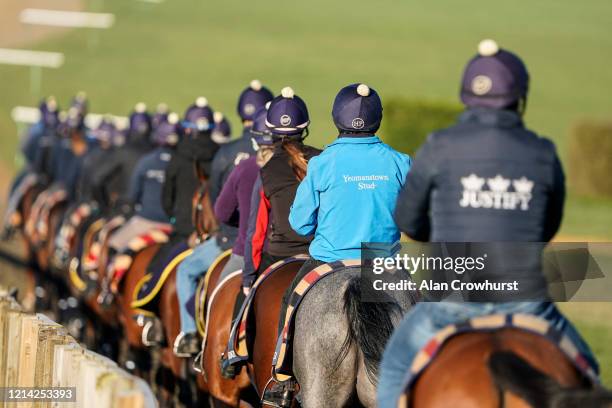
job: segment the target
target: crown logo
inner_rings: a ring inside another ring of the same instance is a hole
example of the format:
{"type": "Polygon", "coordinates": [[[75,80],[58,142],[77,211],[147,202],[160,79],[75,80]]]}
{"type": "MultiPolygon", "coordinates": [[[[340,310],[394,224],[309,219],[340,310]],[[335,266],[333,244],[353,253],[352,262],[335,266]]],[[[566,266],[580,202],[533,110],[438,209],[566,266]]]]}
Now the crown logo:
{"type": "Polygon", "coordinates": [[[474,191],[480,191],[485,182],[485,178],[481,178],[476,175],[472,173],[467,177],[463,177],[461,178],[461,182],[464,188],[464,189],[474,191]]]}
{"type": "Polygon", "coordinates": [[[519,179],[513,181],[513,184],[512,182],[514,188],[517,193],[530,194],[533,188],[534,184],[534,182],[530,180],[523,176],[519,179]]]}
{"type": "Polygon", "coordinates": [[[508,179],[503,178],[499,173],[496,177],[488,179],[487,183],[491,191],[501,193],[505,192],[508,190],[511,181],[508,179]]]}

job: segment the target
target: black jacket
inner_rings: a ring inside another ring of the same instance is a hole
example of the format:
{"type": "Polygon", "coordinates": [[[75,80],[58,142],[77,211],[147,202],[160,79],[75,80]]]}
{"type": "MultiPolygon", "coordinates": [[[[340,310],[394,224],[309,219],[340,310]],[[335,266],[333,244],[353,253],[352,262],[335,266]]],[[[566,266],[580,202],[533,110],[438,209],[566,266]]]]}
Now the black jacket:
{"type": "Polygon", "coordinates": [[[192,202],[193,196],[199,185],[199,175],[209,176],[212,160],[219,147],[208,135],[200,135],[196,138],[187,137],[181,140],[166,170],[166,177],[162,192],[162,202],[164,210],[171,219],[174,225],[174,234],[186,237],[194,231],[192,215],[192,202]]]}
{"type": "MultiPolygon", "coordinates": [[[[301,253],[308,253],[308,247],[313,236],[304,237],[297,234],[290,225],[288,220],[290,209],[295,197],[299,183],[290,164],[289,156],[283,147],[279,144],[275,149],[274,154],[270,160],[264,165],[260,171],[264,193],[269,202],[271,208],[267,233],[267,252],[276,256],[292,256],[301,253]]],[[[321,150],[302,144],[302,152],[307,160],[321,153],[321,150]]]]}
{"type": "Polygon", "coordinates": [[[108,207],[115,204],[113,196],[117,197],[117,201],[119,205],[125,204],[130,202],[128,195],[129,181],[137,164],[141,158],[151,151],[153,147],[147,138],[144,137],[140,138],[132,138],[123,146],[113,149],[113,154],[111,155],[93,171],[91,176],[92,192],[94,198],[101,206],[108,207]]]}

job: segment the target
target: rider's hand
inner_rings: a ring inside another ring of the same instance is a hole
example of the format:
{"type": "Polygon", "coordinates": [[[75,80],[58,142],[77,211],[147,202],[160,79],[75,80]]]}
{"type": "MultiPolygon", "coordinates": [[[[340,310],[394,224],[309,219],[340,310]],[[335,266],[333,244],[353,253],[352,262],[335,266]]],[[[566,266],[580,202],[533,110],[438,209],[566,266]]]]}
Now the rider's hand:
{"type": "Polygon", "coordinates": [[[251,288],[246,286],[243,286],[242,290],[244,295],[247,296],[249,295],[251,288]]]}

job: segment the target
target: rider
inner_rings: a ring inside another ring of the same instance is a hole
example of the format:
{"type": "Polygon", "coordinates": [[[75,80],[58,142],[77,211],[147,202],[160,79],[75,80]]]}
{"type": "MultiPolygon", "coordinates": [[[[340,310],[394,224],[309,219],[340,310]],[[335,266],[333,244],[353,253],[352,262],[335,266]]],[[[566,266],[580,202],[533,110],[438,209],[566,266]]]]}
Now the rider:
{"type": "Polygon", "coordinates": [[[141,102],[136,105],[129,119],[129,124],[124,144],[116,149],[113,155],[96,169],[91,178],[92,190],[95,200],[102,206],[109,208],[121,205],[123,211],[127,211],[128,207],[128,183],[136,165],[143,156],[152,150],[151,133],[152,128],[150,115],[146,111],[146,105],[141,102]]]}
{"type": "MultiPolygon", "coordinates": [[[[301,236],[295,233],[289,224],[289,209],[295,197],[298,186],[306,175],[308,162],[320,153],[319,149],[303,144],[303,140],[307,137],[310,121],[306,103],[287,86],[272,102],[267,113],[266,124],[272,135],[273,145],[263,146],[259,155],[261,168],[260,172],[261,184],[259,189],[252,194],[259,194],[258,211],[250,213],[255,216],[257,220],[249,220],[249,225],[258,225],[247,239],[250,243],[250,262],[245,263],[243,274],[243,284],[252,285],[257,275],[279,260],[307,252],[312,236],[301,236]]],[[[249,292],[250,286],[244,286],[244,291],[249,292]]]]}
{"type": "MultiPolygon", "coordinates": [[[[174,153],[174,146],[178,143],[180,130],[179,117],[175,112],[168,115],[168,120],[158,127],[154,136],[157,147],[138,161],[131,176],[127,198],[128,205],[134,209],[134,214],[125,225],[110,236],[109,243],[109,249],[115,252],[119,252],[126,248],[131,240],[153,229],[158,228],[169,232],[171,228],[170,221],[163,209],[161,201],[162,189],[165,179],[166,169],[174,153]]],[[[108,304],[112,298],[105,287],[101,303],[108,304]]],[[[115,293],[117,281],[113,281],[110,290],[115,293]]]]}
{"type": "Polygon", "coordinates": [[[219,145],[227,144],[230,140],[231,134],[231,127],[229,122],[225,116],[220,112],[215,112],[213,116],[214,120],[214,127],[212,131],[212,140],[219,145]]]}
{"type": "Polygon", "coordinates": [[[59,121],[58,108],[57,103],[54,97],[50,96],[42,101],[39,106],[40,116],[40,120],[29,128],[21,145],[21,149],[25,162],[23,169],[18,173],[10,187],[9,198],[3,225],[2,238],[9,238],[16,227],[22,223],[17,207],[28,188],[23,183],[30,185],[35,184],[37,179],[36,174],[40,178],[41,169],[36,166],[37,162],[36,159],[39,154],[39,150],[43,148],[50,148],[57,136],[57,128],[59,121]],[[29,181],[25,181],[28,174],[35,177],[28,177],[29,181]]]}
{"type": "Polygon", "coordinates": [[[214,208],[215,215],[220,222],[232,225],[236,225],[236,215],[239,231],[238,236],[232,249],[232,254],[221,274],[220,279],[232,272],[243,269],[244,265],[245,244],[251,204],[251,197],[254,185],[259,174],[259,170],[262,164],[262,156],[266,148],[273,144],[271,133],[266,125],[267,107],[262,107],[255,113],[251,130],[253,141],[257,149],[256,154],[240,162],[230,174],[221,191],[214,208]]]}
{"type": "MultiPolygon", "coordinates": [[[[382,118],[382,103],[377,92],[365,84],[352,84],[341,89],[335,99],[331,115],[339,132],[338,138],[308,164],[308,173],[298,188],[289,216],[291,227],[300,235],[315,235],[309,249],[310,259],[306,261],[283,296],[278,334],[282,332],[286,310],[293,290],[307,273],[321,264],[347,259],[361,259],[361,242],[383,242],[392,243],[399,240],[400,234],[393,217],[397,199],[411,165],[411,158],[385,144],[375,135],[380,126],[382,118]]],[[[281,383],[271,388],[265,397],[272,399],[282,398],[283,394],[294,385],[281,383]]]]}
{"type": "MultiPolygon", "coordinates": [[[[185,305],[197,288],[197,279],[205,273],[222,251],[232,247],[237,235],[237,228],[226,224],[222,224],[216,234],[194,248],[193,253],[182,261],[179,265],[177,273],[177,292],[181,309],[181,332],[175,341],[174,351],[177,356],[187,356],[197,353],[200,349],[195,322],[187,310],[185,305]]],[[[254,153],[250,130],[254,113],[273,97],[270,91],[255,79],[241,94],[238,103],[238,111],[244,127],[242,138],[229,142],[221,146],[213,159],[210,179],[208,183],[210,190],[210,196],[213,204],[229,174],[236,164],[254,153]]]]}
{"type": "Polygon", "coordinates": [[[273,95],[269,89],[262,85],[259,80],[253,80],[248,87],[241,94],[238,101],[237,110],[243,125],[243,131],[242,136],[238,139],[230,142],[223,146],[215,157],[212,166],[212,172],[210,181],[211,195],[214,203],[232,169],[241,161],[251,156],[254,152],[251,138],[250,129],[252,125],[255,112],[269,101],[273,99],[273,95]]]}
{"type": "MultiPolygon", "coordinates": [[[[432,134],[418,152],[414,164],[399,198],[395,218],[400,229],[417,241],[452,242],[495,242],[508,241],[531,242],[547,242],[556,234],[561,222],[565,192],[563,171],[553,143],[525,128],[522,119],[527,101],[529,77],[526,67],[520,58],[507,50],[501,49],[491,39],[480,43],[478,55],[469,61],[464,72],[461,89],[461,99],[466,107],[457,124],[449,128],[432,134]],[[531,198],[526,208],[485,208],[480,205],[461,205],[463,186],[468,178],[483,178],[523,179],[530,186],[531,198]]],[[[448,325],[468,320],[473,317],[492,314],[530,313],[544,319],[571,338],[578,346],[582,355],[597,367],[593,355],[578,333],[551,301],[481,303],[427,302],[419,303],[410,310],[392,336],[386,348],[381,366],[378,390],[378,403],[381,408],[395,407],[407,373],[414,357],[437,332],[448,325]]]]}
{"type": "Polygon", "coordinates": [[[154,274],[162,269],[177,255],[187,249],[187,239],[196,230],[193,222],[191,202],[201,180],[209,177],[211,162],[219,147],[212,139],[211,134],[214,126],[213,111],[209,106],[206,98],[198,97],[194,104],[190,105],[186,111],[181,126],[183,134],[176,151],[166,169],[166,177],[163,186],[161,199],[164,210],[169,217],[173,226],[172,234],[168,242],[162,246],[151,263],[150,273],[154,274]]]}

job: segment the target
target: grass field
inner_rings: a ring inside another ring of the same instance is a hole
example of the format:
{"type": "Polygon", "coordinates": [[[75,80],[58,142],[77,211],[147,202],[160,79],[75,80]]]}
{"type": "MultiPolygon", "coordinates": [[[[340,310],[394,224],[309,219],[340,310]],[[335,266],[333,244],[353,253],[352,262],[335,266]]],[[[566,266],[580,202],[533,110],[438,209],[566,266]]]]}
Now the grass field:
{"type": "MultiPolygon", "coordinates": [[[[140,99],[152,104],[164,100],[180,113],[196,95],[205,94],[216,108],[229,114],[236,129],[235,101],[238,93],[252,78],[258,77],[276,91],[290,83],[308,102],[312,117],[310,143],[321,146],[335,137],[330,112],[334,95],[341,86],[351,82],[362,81],[372,84],[384,97],[395,96],[456,100],[462,68],[481,38],[493,37],[503,45],[519,52],[529,64],[533,80],[527,120],[528,124],[554,139],[563,155],[568,125],[579,116],[606,116],[611,110],[610,97],[603,87],[612,82],[612,54],[606,51],[612,48],[612,3],[607,0],[591,0],[580,2],[545,0],[534,2],[524,0],[508,3],[477,0],[460,2],[445,0],[435,2],[383,0],[372,2],[347,0],[295,2],[268,0],[262,2],[174,0],[158,4],[129,0],[93,0],[85,5],[87,10],[113,12],[117,17],[116,25],[108,31],[78,30],[37,45],[36,49],[60,51],[66,54],[66,64],[60,70],[43,70],[43,94],[53,93],[65,101],[76,89],[84,89],[90,94],[94,111],[125,113],[140,99]]],[[[16,105],[33,105],[38,98],[29,92],[29,69],[21,67],[0,66],[0,159],[13,160],[16,131],[9,118],[10,109],[16,105]]],[[[563,231],[573,235],[611,237],[612,216],[611,203],[571,198],[563,231]]]]}
{"type": "MultiPolygon", "coordinates": [[[[368,82],[385,97],[398,96],[456,101],[462,68],[482,38],[489,37],[524,56],[533,77],[526,123],[541,133],[554,139],[564,157],[568,127],[573,121],[583,116],[604,117],[612,114],[612,100],[607,89],[612,82],[612,3],[608,0],[586,0],[578,2],[552,0],[501,2],[482,0],[441,0],[434,2],[422,0],[349,0],[289,2],[280,0],[246,1],[167,0],[160,4],[131,0],[89,0],[85,9],[116,13],[116,26],[106,31],[77,30],[33,46],[36,50],[61,51],[67,56],[64,68],[43,71],[43,95],[54,94],[65,102],[79,88],[89,93],[94,111],[124,114],[140,99],[152,104],[163,101],[180,112],[199,94],[207,96],[215,108],[228,113],[235,129],[239,127],[234,105],[238,94],[251,79],[259,78],[276,92],[289,83],[308,102],[312,118],[310,143],[321,147],[335,136],[330,114],[333,98],[340,87],[351,82],[368,82]]],[[[0,160],[11,164],[17,140],[15,127],[8,115],[14,105],[33,105],[41,95],[30,94],[28,68],[0,65],[0,160]]],[[[612,202],[569,196],[562,232],[565,237],[612,239],[612,202]]],[[[606,382],[612,385],[612,305],[564,304],[600,357],[606,382]]]]}

